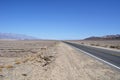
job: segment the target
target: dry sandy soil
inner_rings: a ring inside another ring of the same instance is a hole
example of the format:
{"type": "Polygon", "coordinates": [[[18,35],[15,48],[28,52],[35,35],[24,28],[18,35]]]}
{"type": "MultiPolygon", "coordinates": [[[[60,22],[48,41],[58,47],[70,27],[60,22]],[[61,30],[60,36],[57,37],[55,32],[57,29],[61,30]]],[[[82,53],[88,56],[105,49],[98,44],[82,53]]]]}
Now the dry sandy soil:
{"type": "MultiPolygon", "coordinates": [[[[112,68],[106,64],[103,63],[94,59],[83,53],[76,50],[70,46],[61,42],[51,41],[49,42],[48,40],[48,43],[46,41],[41,42],[37,41],[45,46],[47,46],[49,44],[49,47],[41,47],[35,52],[37,53],[27,54],[24,56],[19,56],[15,57],[7,56],[0,57],[0,61],[1,65],[0,70],[0,80],[120,80],[120,71],[116,70],[117,69],[112,68]],[[46,43],[48,44],[46,45],[45,45],[46,43]],[[3,63],[5,64],[2,64],[3,63]]],[[[36,46],[32,46],[33,49],[36,46]]],[[[36,44],[32,42],[30,42],[33,44],[36,44]]]]}
{"type": "Polygon", "coordinates": [[[39,41],[30,41],[26,40],[25,42],[25,40],[23,41],[9,40],[0,40],[0,56],[3,57],[20,57],[24,56],[28,54],[33,54],[38,52],[41,48],[42,47],[46,47],[53,46],[56,41],[41,41],[43,40],[39,41]]]}

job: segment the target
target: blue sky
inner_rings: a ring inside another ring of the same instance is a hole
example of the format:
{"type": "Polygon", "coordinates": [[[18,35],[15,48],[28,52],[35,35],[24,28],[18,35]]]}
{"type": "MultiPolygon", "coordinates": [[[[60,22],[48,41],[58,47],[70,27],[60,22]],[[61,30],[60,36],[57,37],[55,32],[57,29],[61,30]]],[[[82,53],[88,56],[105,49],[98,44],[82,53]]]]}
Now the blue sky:
{"type": "Polygon", "coordinates": [[[82,39],[91,36],[101,36],[109,34],[119,34],[120,32],[120,0],[0,0],[0,32],[7,33],[11,33],[24,34],[40,38],[45,39],[82,39]]]}

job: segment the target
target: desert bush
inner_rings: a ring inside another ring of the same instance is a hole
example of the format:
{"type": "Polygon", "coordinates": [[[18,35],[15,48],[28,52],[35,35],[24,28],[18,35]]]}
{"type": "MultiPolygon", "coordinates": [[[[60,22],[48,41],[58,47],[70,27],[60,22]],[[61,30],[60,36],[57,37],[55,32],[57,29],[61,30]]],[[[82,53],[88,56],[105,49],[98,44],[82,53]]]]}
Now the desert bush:
{"type": "Polygon", "coordinates": [[[116,46],[111,45],[110,48],[116,48],[116,46]]]}
{"type": "Polygon", "coordinates": [[[27,58],[22,61],[24,63],[25,63],[30,59],[28,58],[27,58]]]}
{"type": "Polygon", "coordinates": [[[83,42],[80,44],[85,44],[83,42]]]}
{"type": "Polygon", "coordinates": [[[95,44],[91,44],[89,45],[95,46],[95,44]]]}
{"type": "Polygon", "coordinates": [[[115,46],[108,46],[111,48],[115,48],[115,46]]]}
{"type": "Polygon", "coordinates": [[[115,46],[111,45],[110,48],[113,48],[120,49],[120,46],[115,46]]]}
{"type": "Polygon", "coordinates": [[[108,47],[108,45],[103,45],[105,46],[101,46],[104,47],[108,47]]]}
{"type": "Polygon", "coordinates": [[[0,65],[0,72],[2,72],[2,69],[5,67],[2,65],[0,65]]]}
{"type": "Polygon", "coordinates": [[[22,76],[27,76],[27,74],[22,74],[22,76]]]}
{"type": "Polygon", "coordinates": [[[120,49],[120,46],[116,46],[117,49],[120,49]]]}
{"type": "Polygon", "coordinates": [[[43,47],[42,46],[41,51],[46,51],[47,49],[47,47],[43,47]]]}
{"type": "Polygon", "coordinates": [[[0,72],[2,72],[2,68],[0,68],[0,72]]]}
{"type": "Polygon", "coordinates": [[[94,45],[97,46],[101,46],[98,44],[94,45]]]}
{"type": "Polygon", "coordinates": [[[51,61],[50,57],[49,56],[45,56],[42,58],[46,61],[51,61]]]}
{"type": "Polygon", "coordinates": [[[32,61],[36,59],[37,58],[33,57],[29,60],[32,61]]]}
{"type": "Polygon", "coordinates": [[[6,69],[13,68],[13,65],[7,65],[4,67],[8,68],[6,69]]]}
{"type": "Polygon", "coordinates": [[[20,61],[16,61],[15,64],[21,64],[21,62],[20,61]]]}
{"type": "Polygon", "coordinates": [[[0,65],[0,68],[4,68],[4,66],[2,65],[0,65]]]}

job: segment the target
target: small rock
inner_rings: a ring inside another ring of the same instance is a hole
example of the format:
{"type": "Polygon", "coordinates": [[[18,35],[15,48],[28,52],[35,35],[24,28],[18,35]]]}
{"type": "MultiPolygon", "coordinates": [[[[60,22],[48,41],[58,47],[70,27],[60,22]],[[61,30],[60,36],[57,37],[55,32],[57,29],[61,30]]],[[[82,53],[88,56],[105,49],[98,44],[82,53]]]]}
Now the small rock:
{"type": "Polygon", "coordinates": [[[27,74],[22,74],[22,76],[27,76],[27,74]]]}
{"type": "Polygon", "coordinates": [[[5,77],[2,75],[0,75],[0,77],[5,77]]]}

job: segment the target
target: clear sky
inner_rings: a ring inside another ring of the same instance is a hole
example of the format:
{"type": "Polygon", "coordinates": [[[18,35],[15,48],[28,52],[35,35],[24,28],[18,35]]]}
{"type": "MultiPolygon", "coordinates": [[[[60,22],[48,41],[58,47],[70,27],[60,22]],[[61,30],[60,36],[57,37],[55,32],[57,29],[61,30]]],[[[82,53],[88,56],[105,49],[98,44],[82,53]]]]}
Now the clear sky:
{"type": "Polygon", "coordinates": [[[11,33],[24,34],[40,38],[45,39],[80,39],[85,38],[91,36],[102,36],[108,34],[119,34],[120,32],[120,0],[0,0],[0,32],[7,33],[11,33]]]}

